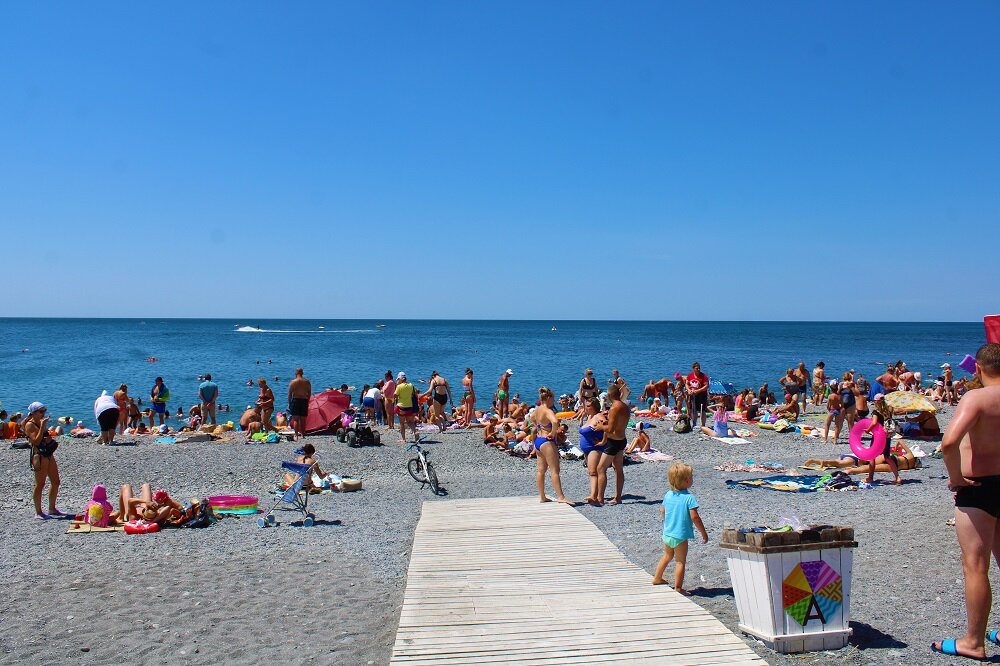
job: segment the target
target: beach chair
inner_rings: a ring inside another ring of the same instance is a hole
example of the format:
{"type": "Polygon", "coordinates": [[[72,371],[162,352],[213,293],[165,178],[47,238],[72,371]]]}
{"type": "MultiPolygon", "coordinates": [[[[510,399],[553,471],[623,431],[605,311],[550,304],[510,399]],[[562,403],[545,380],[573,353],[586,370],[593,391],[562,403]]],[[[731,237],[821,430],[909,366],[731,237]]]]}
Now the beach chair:
{"type": "Polygon", "coordinates": [[[299,511],[303,517],[303,526],[310,527],[315,524],[315,515],[309,512],[308,508],[309,492],[304,486],[315,468],[315,464],[305,464],[286,461],[281,463],[281,468],[297,476],[285,491],[277,487],[275,491],[275,498],[269,510],[257,519],[258,526],[266,527],[278,524],[274,513],[280,504],[288,505],[291,509],[284,509],[299,511]]]}

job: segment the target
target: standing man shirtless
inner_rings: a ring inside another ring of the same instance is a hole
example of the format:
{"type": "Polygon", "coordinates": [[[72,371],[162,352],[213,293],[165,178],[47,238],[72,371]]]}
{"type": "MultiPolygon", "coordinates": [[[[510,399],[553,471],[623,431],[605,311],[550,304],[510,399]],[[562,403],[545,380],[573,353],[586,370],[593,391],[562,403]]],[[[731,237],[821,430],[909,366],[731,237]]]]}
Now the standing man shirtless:
{"type": "Polygon", "coordinates": [[[512,369],[507,369],[498,381],[497,400],[497,407],[500,418],[506,418],[509,414],[509,400],[510,396],[509,379],[513,374],[512,369]]]}
{"type": "MultiPolygon", "coordinates": [[[[960,402],[942,440],[943,458],[949,474],[949,488],[954,494],[956,531],[962,554],[967,614],[967,633],[959,639],[948,639],[932,645],[932,650],[947,654],[980,659],[984,659],[987,624],[992,604],[992,592],[989,579],[990,555],[1000,561],[1000,344],[988,343],[980,348],[976,355],[977,373],[985,387],[967,393],[960,402]]],[[[996,642],[996,633],[991,631],[991,641],[996,642]]]]}
{"type": "Polygon", "coordinates": [[[304,375],[304,369],[300,367],[295,370],[295,377],[288,385],[288,403],[291,419],[290,423],[297,437],[305,437],[306,420],[308,412],[309,401],[312,394],[311,382],[304,375]]]}
{"type": "Polygon", "coordinates": [[[599,430],[603,430],[605,434],[600,446],[605,446],[599,462],[597,471],[598,483],[596,502],[603,505],[607,483],[607,468],[613,466],[616,478],[616,493],[610,504],[620,504],[622,500],[622,495],[624,483],[624,451],[627,444],[626,433],[630,412],[629,407],[621,400],[621,390],[619,384],[613,383],[608,389],[607,396],[611,404],[606,424],[593,426],[599,430]]]}

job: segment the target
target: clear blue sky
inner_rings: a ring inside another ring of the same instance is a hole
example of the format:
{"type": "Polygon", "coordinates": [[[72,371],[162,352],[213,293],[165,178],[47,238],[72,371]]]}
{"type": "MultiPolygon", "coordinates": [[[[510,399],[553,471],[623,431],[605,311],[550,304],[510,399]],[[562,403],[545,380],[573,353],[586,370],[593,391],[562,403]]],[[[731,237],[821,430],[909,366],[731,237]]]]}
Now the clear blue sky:
{"type": "Polygon", "coordinates": [[[5,316],[139,316],[310,317],[971,320],[1000,310],[1000,39],[1000,2],[589,3],[569,2],[64,3],[7,2],[0,9],[0,226],[4,234],[5,316]]]}

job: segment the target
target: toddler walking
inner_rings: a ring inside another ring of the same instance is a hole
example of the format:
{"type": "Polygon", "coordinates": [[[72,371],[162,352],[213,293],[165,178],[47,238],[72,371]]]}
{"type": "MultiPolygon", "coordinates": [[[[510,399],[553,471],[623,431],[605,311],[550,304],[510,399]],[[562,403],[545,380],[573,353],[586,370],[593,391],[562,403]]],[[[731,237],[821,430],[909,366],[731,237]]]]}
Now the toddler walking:
{"type": "Polygon", "coordinates": [[[694,538],[694,526],[699,530],[705,544],[708,540],[708,536],[698,512],[698,501],[688,490],[693,482],[693,471],[691,466],[681,462],[674,462],[668,470],[668,478],[671,489],[664,496],[661,512],[663,519],[663,528],[662,535],[664,546],[664,553],[657,566],[652,583],[656,585],[664,584],[663,575],[670,562],[676,557],[674,590],[688,597],[690,593],[683,589],[685,566],[689,540],[694,538]]]}

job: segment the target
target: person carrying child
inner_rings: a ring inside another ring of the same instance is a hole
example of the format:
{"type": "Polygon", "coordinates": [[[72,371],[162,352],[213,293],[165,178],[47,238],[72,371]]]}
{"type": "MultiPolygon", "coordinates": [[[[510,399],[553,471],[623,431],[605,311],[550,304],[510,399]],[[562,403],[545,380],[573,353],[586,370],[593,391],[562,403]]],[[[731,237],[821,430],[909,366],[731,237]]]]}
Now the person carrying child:
{"type": "Polygon", "coordinates": [[[676,558],[674,590],[685,596],[691,595],[683,587],[686,560],[689,540],[694,538],[694,530],[696,526],[702,537],[703,543],[707,543],[708,535],[698,512],[698,501],[688,490],[693,483],[693,471],[691,466],[681,462],[674,462],[668,470],[668,480],[672,489],[665,493],[661,509],[661,515],[664,521],[662,535],[664,546],[664,554],[659,561],[652,581],[653,585],[666,584],[662,576],[670,562],[676,558]]]}

